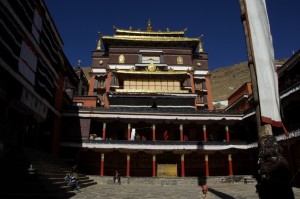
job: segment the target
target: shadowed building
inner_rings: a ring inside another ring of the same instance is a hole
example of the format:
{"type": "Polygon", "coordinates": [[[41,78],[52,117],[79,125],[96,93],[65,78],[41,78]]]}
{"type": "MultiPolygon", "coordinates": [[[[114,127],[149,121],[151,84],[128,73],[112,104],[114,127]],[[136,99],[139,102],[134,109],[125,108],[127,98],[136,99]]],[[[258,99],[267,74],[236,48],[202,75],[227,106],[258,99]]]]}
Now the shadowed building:
{"type": "Polygon", "coordinates": [[[61,118],[61,112],[63,107],[72,104],[73,93],[78,83],[78,79],[66,56],[62,50],[63,42],[57,30],[44,2],[36,0],[30,1],[7,1],[5,0],[0,2],[0,19],[1,23],[0,44],[1,51],[0,60],[0,135],[1,153],[5,153],[11,149],[20,148],[24,146],[58,154],[60,140],[61,118]]]}

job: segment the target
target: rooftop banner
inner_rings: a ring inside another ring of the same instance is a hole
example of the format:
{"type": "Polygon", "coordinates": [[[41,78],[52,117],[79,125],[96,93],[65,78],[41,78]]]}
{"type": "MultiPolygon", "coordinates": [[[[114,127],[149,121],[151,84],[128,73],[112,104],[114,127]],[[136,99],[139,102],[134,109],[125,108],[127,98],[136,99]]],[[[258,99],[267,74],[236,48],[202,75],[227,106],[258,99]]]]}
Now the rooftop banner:
{"type": "Polygon", "coordinates": [[[274,126],[280,127],[283,126],[282,123],[280,113],[280,106],[278,86],[278,79],[274,57],[274,52],[270,27],[267,11],[265,0],[244,0],[246,12],[247,20],[250,36],[250,41],[252,49],[252,54],[256,72],[259,99],[261,115],[261,122],[268,123],[274,126]]]}

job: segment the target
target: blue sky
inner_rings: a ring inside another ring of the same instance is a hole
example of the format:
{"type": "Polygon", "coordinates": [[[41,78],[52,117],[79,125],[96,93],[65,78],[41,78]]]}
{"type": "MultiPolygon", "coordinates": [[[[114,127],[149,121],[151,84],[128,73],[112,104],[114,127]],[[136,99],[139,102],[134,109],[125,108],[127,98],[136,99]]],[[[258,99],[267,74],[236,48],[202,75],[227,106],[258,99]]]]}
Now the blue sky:
{"type": "MultiPolygon", "coordinates": [[[[156,0],[147,1],[139,0],[84,0],[63,1],[59,0],[44,0],[47,6],[62,38],[64,43],[64,51],[70,62],[75,67],[79,58],[81,61],[81,66],[91,66],[91,57],[92,51],[96,49],[96,43],[99,31],[104,35],[114,35],[113,25],[121,29],[127,29],[131,26],[134,29],[146,30],[148,18],[151,20],[153,31],[169,29],[175,31],[182,30],[188,28],[186,35],[188,37],[198,37],[203,33],[204,51],[208,53],[210,70],[239,63],[247,60],[247,54],[245,44],[244,34],[240,17],[240,9],[238,0],[174,0],[170,1],[156,0]]],[[[290,57],[295,52],[300,49],[300,0],[267,0],[267,5],[276,60],[290,57]]]]}

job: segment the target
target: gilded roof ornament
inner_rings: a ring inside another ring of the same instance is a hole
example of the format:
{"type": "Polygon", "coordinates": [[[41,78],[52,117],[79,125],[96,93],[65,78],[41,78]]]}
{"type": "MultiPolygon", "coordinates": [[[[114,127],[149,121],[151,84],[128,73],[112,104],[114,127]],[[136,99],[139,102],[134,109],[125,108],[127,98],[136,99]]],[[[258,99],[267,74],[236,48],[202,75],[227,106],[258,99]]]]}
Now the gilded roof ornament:
{"type": "Polygon", "coordinates": [[[204,42],[203,44],[202,39],[204,35],[202,35],[204,34],[200,35],[199,39],[198,48],[198,53],[204,52],[203,51],[203,46],[204,42]]]}
{"type": "Polygon", "coordinates": [[[96,50],[101,51],[102,50],[101,45],[102,47],[102,34],[99,32],[98,31],[99,37],[99,38],[97,42],[97,45],[96,50]]]}
{"type": "Polygon", "coordinates": [[[150,18],[148,21],[147,28],[147,32],[152,32],[152,28],[150,18]]]}
{"type": "Polygon", "coordinates": [[[187,26],[183,31],[184,33],[187,32],[187,26]]]}

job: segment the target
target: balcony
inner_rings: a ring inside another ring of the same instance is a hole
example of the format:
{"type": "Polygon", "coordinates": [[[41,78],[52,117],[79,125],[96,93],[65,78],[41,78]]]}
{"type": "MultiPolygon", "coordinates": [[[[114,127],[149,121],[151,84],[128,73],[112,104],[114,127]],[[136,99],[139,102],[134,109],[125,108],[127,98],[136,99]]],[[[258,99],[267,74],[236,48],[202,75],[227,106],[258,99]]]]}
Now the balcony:
{"type": "Polygon", "coordinates": [[[131,141],[125,140],[83,140],[80,142],[62,142],[60,146],[69,147],[75,147],[91,149],[108,150],[121,150],[144,151],[162,151],[160,150],[169,151],[190,151],[209,150],[218,151],[216,150],[237,149],[248,149],[257,147],[257,143],[247,144],[247,142],[241,141],[233,141],[229,142],[217,141],[210,141],[206,142],[196,141],[165,141],[161,140],[155,141],[135,141],[129,140],[131,141]]]}

